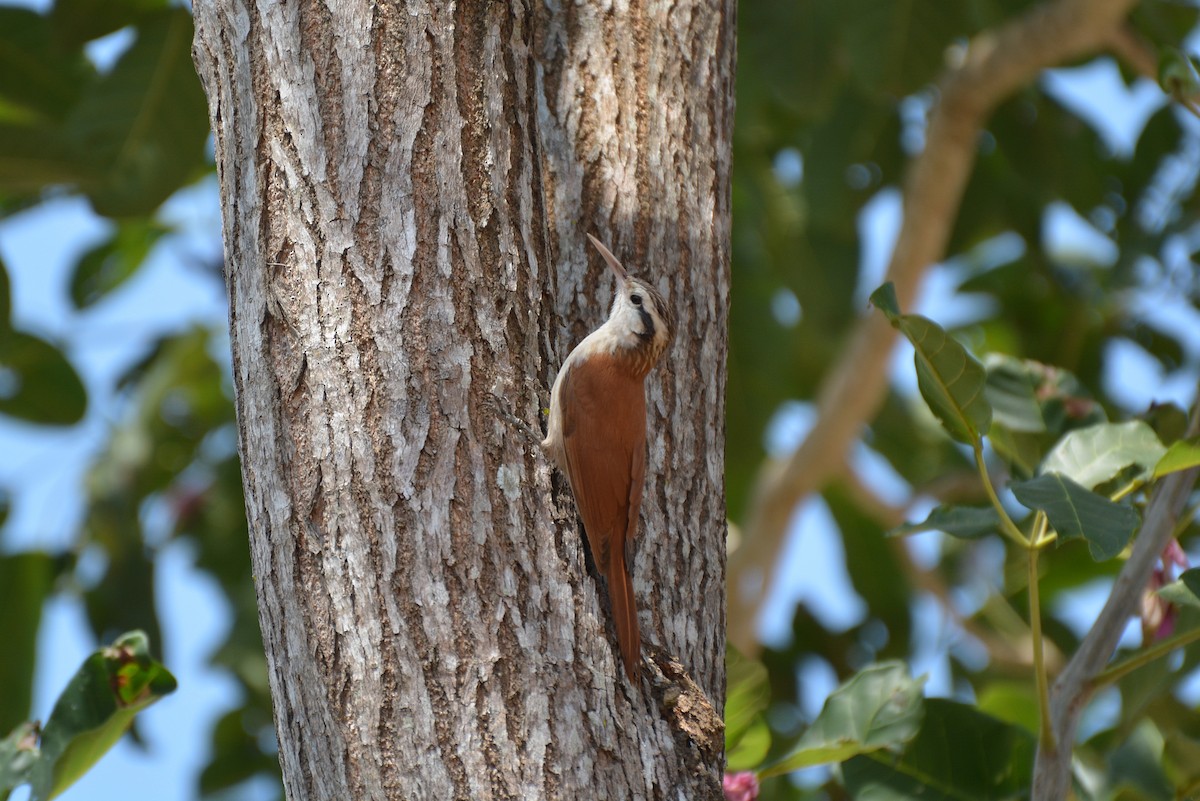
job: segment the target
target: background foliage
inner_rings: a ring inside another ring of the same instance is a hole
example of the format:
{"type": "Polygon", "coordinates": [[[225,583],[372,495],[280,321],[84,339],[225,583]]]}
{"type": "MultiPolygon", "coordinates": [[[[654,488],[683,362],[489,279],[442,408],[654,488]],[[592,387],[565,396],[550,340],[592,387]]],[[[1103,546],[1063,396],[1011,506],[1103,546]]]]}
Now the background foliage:
{"type": "MultiPolygon", "coordinates": [[[[727,470],[730,518],[739,521],[782,412],[814,396],[878,281],[862,274],[866,251],[880,240],[869,205],[893,191],[923,142],[923,123],[948,52],[1031,5],[1023,0],[887,3],[858,0],[751,0],[739,8],[727,470]]],[[[1093,399],[1083,416],[1119,420],[1141,413],[1158,430],[1182,431],[1184,410],[1121,408],[1113,345],[1134,346],[1169,376],[1197,370],[1197,349],[1142,301],[1148,288],[1200,303],[1195,271],[1198,140],[1196,122],[1165,102],[1143,126],[1131,151],[1117,150],[1104,129],[1042,81],[1005,103],[989,122],[938,280],[967,302],[952,333],[984,352],[1060,366],[1076,378],[1064,397],[1093,399]],[[1049,220],[1068,208],[1111,244],[1112,259],[1056,248],[1049,220]]],[[[864,438],[906,487],[906,503],[886,510],[863,493],[872,476],[846,477],[821,494],[844,551],[847,576],[865,611],[849,628],[836,626],[801,602],[792,614],[791,636],[762,649],[759,663],[732,657],[730,711],[735,767],[760,767],[801,746],[812,755],[853,720],[826,720],[810,728],[815,711],[804,697],[814,676],[850,677],[873,662],[903,687],[905,671],[887,660],[911,660],[917,649],[943,648],[951,700],[928,699],[898,719],[910,742],[902,758],[923,769],[938,761],[936,744],[963,732],[985,732],[1015,770],[1028,770],[1036,721],[1021,554],[989,534],[972,540],[936,537],[933,560],[916,558],[908,541],[881,534],[933,502],[985,503],[969,453],[954,445],[907,386],[899,382],[864,438]]],[[[71,547],[53,553],[13,549],[11,532],[0,530],[0,583],[7,609],[0,622],[6,656],[0,665],[0,736],[29,717],[41,609],[55,594],[81,597],[98,643],[139,628],[156,644],[187,632],[162,632],[156,598],[154,559],[171,540],[187,539],[232,606],[234,623],[212,661],[237,681],[239,703],[215,727],[196,795],[239,794],[248,778],[276,775],[264,659],[257,628],[230,396],[221,332],[198,327],[145,344],[145,354],[112,389],[120,408],[82,488],[85,510],[71,547]]],[[[121,291],[172,232],[159,211],[165,199],[211,172],[205,107],[190,59],[191,22],[187,12],[163,0],[59,0],[44,13],[0,6],[0,212],[11,216],[56,196],[82,195],[109,224],[107,238],[79,256],[66,291],[81,316],[121,291]],[[87,54],[88,44],[119,30],[132,41],[111,69],[99,70],[87,54]]],[[[1200,656],[1194,649],[1126,677],[1080,753],[1096,773],[1097,797],[1170,799],[1200,779],[1200,720],[1193,697],[1178,691],[1200,656]]],[[[93,413],[77,366],[57,344],[13,327],[8,275],[0,263],[0,414],[48,427],[70,427],[93,413]]],[[[1073,652],[1080,633],[1069,624],[1072,593],[1113,576],[1115,562],[1094,562],[1082,540],[1043,553],[1042,600],[1052,659],[1073,652]]],[[[866,748],[844,756],[842,772],[764,779],[763,797],[776,799],[855,795],[892,755],[866,748]]],[[[1198,19],[1192,3],[1144,0],[1131,17],[1133,30],[1156,46],[1181,46],[1198,19]]],[[[987,764],[961,779],[968,798],[1020,796],[1021,775],[987,784],[987,764]]],[[[1016,434],[1008,445],[1017,479],[1032,476],[1039,444],[1016,434]]],[[[1196,552],[1194,524],[1180,536],[1186,550],[1196,552]]]]}

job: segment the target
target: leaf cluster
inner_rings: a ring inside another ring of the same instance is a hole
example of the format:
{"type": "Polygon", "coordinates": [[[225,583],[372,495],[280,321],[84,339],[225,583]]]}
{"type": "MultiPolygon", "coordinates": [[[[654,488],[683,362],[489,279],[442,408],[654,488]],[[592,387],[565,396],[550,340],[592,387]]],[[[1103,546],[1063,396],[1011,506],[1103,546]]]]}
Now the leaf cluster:
{"type": "MultiPolygon", "coordinates": [[[[212,577],[228,601],[235,624],[210,660],[237,683],[236,702],[215,726],[198,792],[214,796],[257,776],[279,785],[269,695],[249,563],[225,334],[201,327],[170,333],[146,344],[144,356],[111,387],[90,387],[108,421],[105,442],[85,478],[83,520],[71,546],[61,552],[6,552],[0,556],[0,578],[8,611],[0,620],[8,654],[0,663],[0,730],[7,733],[29,716],[36,661],[37,634],[44,602],[56,596],[81,597],[93,633],[102,642],[137,629],[159,644],[167,637],[158,619],[156,561],[166,548],[186,548],[197,568],[212,577]]],[[[188,10],[166,0],[59,0],[43,13],[24,8],[0,7],[0,214],[10,215],[65,195],[82,195],[105,224],[106,236],[76,258],[67,290],[76,313],[82,315],[121,290],[175,232],[158,217],[162,202],[213,170],[206,144],[209,133],[206,104],[191,61],[192,21],[188,10]]],[[[63,347],[13,325],[9,272],[0,262],[0,413],[33,424],[67,426],[80,423],[89,411],[88,391],[63,347]]],[[[123,707],[121,725],[104,729],[103,745],[126,729],[138,704],[123,707]]],[[[55,726],[48,722],[40,746],[43,756],[56,740],[55,726]]],[[[0,524],[9,498],[0,491],[0,524]]],[[[36,732],[13,735],[24,744],[36,732]]]]}
{"type": "MultiPolygon", "coordinates": [[[[958,324],[944,327],[881,301],[913,344],[920,399],[894,387],[864,434],[860,449],[883,464],[905,493],[909,524],[876,496],[866,471],[856,462],[814,502],[827,510],[844,552],[845,576],[863,612],[848,628],[831,623],[818,604],[803,600],[793,610],[790,637],[762,650],[769,697],[758,713],[767,731],[754,742],[767,756],[742,768],[780,765],[813,724],[807,682],[831,673],[844,682],[873,664],[934,654],[954,700],[924,705],[931,743],[971,743],[971,737],[939,720],[947,704],[967,704],[1004,725],[991,733],[1031,758],[1039,735],[1039,699],[1031,664],[1030,539],[1040,536],[1037,563],[1045,669],[1051,678],[1080,643],[1079,598],[1116,575],[1153,481],[1191,462],[1185,411],[1167,402],[1142,410],[1123,406],[1125,376],[1113,372],[1115,352],[1134,350],[1168,378],[1194,374],[1196,364],[1186,334],[1142,298],[1168,296],[1200,309],[1200,285],[1194,271],[1196,187],[1191,175],[1195,139],[1187,112],[1165,101],[1126,142],[1115,138],[1046,80],[1019,91],[988,119],[935,283],[955,297],[958,324]],[[1052,220],[1067,216],[1086,226],[1107,251],[1071,248],[1058,240],[1052,220]],[[988,496],[972,444],[981,436],[999,507],[988,496]]],[[[971,36],[998,27],[1032,6],[1024,2],[754,4],[739,7],[738,103],[734,145],[733,258],[726,471],[731,519],[743,518],[776,429],[798,403],[808,403],[841,359],[882,265],[877,209],[897,201],[907,166],[921,152],[939,75],[971,36]]],[[[1182,665],[1160,658],[1115,681],[1119,720],[1101,718],[1077,752],[1077,763],[1097,796],[1170,798],[1188,786],[1190,750],[1197,734],[1188,697],[1180,693],[1195,665],[1189,645],[1182,665]],[[1130,796],[1131,777],[1145,768],[1154,792],[1130,796]]],[[[858,797],[991,797],[968,781],[957,794],[938,782],[872,791],[858,780],[868,766],[906,754],[913,740],[841,763],[832,773],[765,780],[761,798],[858,797]]],[[[1149,0],[1134,8],[1126,32],[1162,53],[1181,52],[1198,19],[1195,5],[1149,0]]],[[[1128,65],[1103,54],[1085,64],[1093,71],[1111,70],[1131,90],[1141,80],[1128,65]]],[[[1190,94],[1194,58],[1163,59],[1174,67],[1175,98],[1190,94]]],[[[994,780],[998,798],[1027,795],[1029,765],[1013,755],[1025,783],[994,780]]],[[[1189,518],[1179,529],[1180,543],[1191,552],[1199,532],[1189,518]]],[[[1191,612],[1176,600],[1176,632],[1188,632],[1191,612]]],[[[1119,665],[1141,649],[1114,657],[1119,665]]]]}
{"type": "Polygon", "coordinates": [[[32,801],[47,801],[62,794],[97,762],[130,727],[136,714],[175,690],[178,684],[169,671],[149,654],[149,640],[143,632],[134,631],[117,638],[112,645],[96,651],[85,660],[61,694],[44,726],[34,722],[20,723],[0,744],[0,800],[7,799],[16,786],[30,784],[32,801]]]}

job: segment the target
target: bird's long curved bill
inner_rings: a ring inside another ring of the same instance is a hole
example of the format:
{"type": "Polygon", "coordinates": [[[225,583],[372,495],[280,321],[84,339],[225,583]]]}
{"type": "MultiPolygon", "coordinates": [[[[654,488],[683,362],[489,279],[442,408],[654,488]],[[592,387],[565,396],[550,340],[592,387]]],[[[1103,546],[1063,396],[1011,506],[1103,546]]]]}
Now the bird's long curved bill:
{"type": "Polygon", "coordinates": [[[587,236],[622,283],[629,279],[626,271],[618,260],[601,242],[589,233],[587,236]]]}

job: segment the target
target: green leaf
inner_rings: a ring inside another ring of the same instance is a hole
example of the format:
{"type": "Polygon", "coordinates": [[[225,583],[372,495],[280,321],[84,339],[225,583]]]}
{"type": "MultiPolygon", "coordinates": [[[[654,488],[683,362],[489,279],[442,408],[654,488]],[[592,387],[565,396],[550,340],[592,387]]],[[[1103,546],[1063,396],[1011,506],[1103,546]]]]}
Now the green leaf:
{"type": "Polygon", "coordinates": [[[1170,446],[1155,465],[1153,471],[1153,478],[1157,479],[1169,474],[1189,469],[1200,465],[1200,437],[1193,437],[1185,440],[1178,440],[1170,446]]]}
{"type": "Polygon", "coordinates": [[[874,0],[852,0],[848,3],[842,33],[852,75],[863,90],[872,94],[895,98],[909,95],[935,79],[944,66],[944,52],[954,39],[967,36],[971,32],[966,3],[946,3],[939,0],[912,0],[900,3],[881,3],[874,0]]]}
{"type": "Polygon", "coordinates": [[[1139,420],[1122,423],[1102,423],[1067,433],[1046,457],[1039,472],[1044,474],[1058,473],[1068,477],[1083,487],[1090,489],[1116,478],[1127,466],[1136,465],[1138,469],[1135,474],[1138,480],[1147,480],[1166,451],[1151,427],[1139,420]]]}
{"type": "Polygon", "coordinates": [[[866,667],[832,693],[817,718],[789,755],[760,773],[764,778],[815,765],[843,761],[856,755],[901,745],[916,735],[922,720],[924,678],[915,680],[909,677],[907,669],[901,662],[889,661],[866,667]]]}
{"type": "Polygon", "coordinates": [[[31,422],[50,425],[71,425],[81,420],[86,410],[86,392],[80,377],[62,352],[49,343],[34,336],[10,330],[0,330],[0,414],[5,414],[31,422]]]}
{"type": "Polygon", "coordinates": [[[725,721],[726,767],[728,771],[753,769],[760,766],[770,747],[771,733],[763,714],[770,700],[770,688],[767,670],[760,662],[746,658],[730,645],[726,652],[727,680],[727,697],[725,709],[725,721]]]}
{"type": "Polygon", "coordinates": [[[1177,729],[1167,732],[1164,746],[1164,750],[1167,761],[1176,769],[1172,772],[1178,786],[1196,786],[1200,779],[1200,741],[1186,733],[1177,729]]]}
{"type": "Polygon", "coordinates": [[[876,751],[852,758],[842,766],[844,784],[850,797],[862,801],[1002,801],[1026,797],[1029,791],[1036,741],[1033,735],[1019,727],[1004,723],[963,704],[943,699],[926,699],[925,719],[917,735],[899,757],[885,751],[876,751]]]}
{"type": "Polygon", "coordinates": [[[877,288],[869,299],[871,304],[883,313],[892,323],[902,315],[895,289],[894,283],[889,281],[877,288]]]}
{"type": "Polygon", "coordinates": [[[39,752],[37,747],[38,729],[36,722],[25,722],[18,725],[4,740],[0,741],[0,801],[6,801],[13,789],[28,782],[34,765],[38,758],[39,752]]]}
{"type": "Polygon", "coordinates": [[[43,730],[40,757],[31,775],[32,801],[46,801],[60,794],[76,781],[110,749],[130,726],[136,714],[176,689],[176,680],[164,666],[149,655],[147,637],[136,631],[121,636],[109,647],[98,650],[86,659],[59,698],[43,730]]]}
{"type": "MultiPolygon", "coordinates": [[[[231,797],[231,794],[221,792],[257,776],[260,781],[267,776],[279,774],[278,757],[272,754],[263,754],[260,739],[266,739],[265,734],[274,731],[268,706],[266,711],[253,706],[234,709],[220,718],[214,726],[211,759],[200,775],[198,788],[200,798],[215,796],[231,797]]],[[[280,791],[275,797],[283,799],[280,791]]]]}
{"type": "Polygon", "coordinates": [[[50,19],[57,40],[67,46],[77,46],[118,30],[137,21],[143,13],[165,6],[167,0],[56,0],[50,14],[50,19]]]}
{"type": "Polygon", "coordinates": [[[904,536],[924,531],[937,530],[960,539],[977,539],[999,530],[1000,521],[999,515],[993,507],[968,507],[948,505],[940,505],[930,512],[926,519],[918,523],[907,523],[888,531],[887,536],[904,536]]]}
{"type": "Polygon", "coordinates": [[[77,309],[87,308],[126,281],[141,267],[153,246],[169,229],[148,219],[136,218],[119,223],[115,232],[106,240],[84,253],[74,267],[69,293],[77,309]]]}
{"type": "Polygon", "coordinates": [[[11,288],[7,268],[5,263],[2,257],[0,257],[0,330],[5,330],[9,328],[11,311],[11,288]]]}
{"type": "Polygon", "coordinates": [[[0,191],[21,195],[39,196],[47,187],[59,184],[74,184],[93,179],[95,175],[94,167],[80,158],[73,147],[67,142],[58,126],[50,126],[37,121],[18,124],[0,120],[0,191]]]}
{"type": "Polygon", "coordinates": [[[1200,69],[1198,69],[1196,59],[1174,47],[1167,46],[1160,49],[1158,79],[1161,87],[1169,95],[1180,102],[1187,103],[1195,102],[1200,96],[1200,69]]]}
{"type": "Polygon", "coordinates": [[[976,443],[991,425],[992,410],[983,392],[987,376],[982,365],[960,344],[935,323],[921,316],[899,314],[893,285],[889,282],[872,293],[871,301],[914,346],[918,386],[930,409],[954,439],[969,444],[976,443]]]}
{"type": "MultiPolygon", "coordinates": [[[[51,590],[53,567],[51,556],[38,552],[27,552],[0,556],[0,586],[3,590],[4,610],[0,617],[0,640],[4,645],[4,658],[0,660],[0,731],[6,731],[29,717],[31,710],[37,636],[44,601],[51,590]]],[[[0,519],[5,504],[0,500],[0,519]]]]}
{"type": "Polygon", "coordinates": [[[1008,463],[1015,478],[1028,478],[1034,475],[1049,449],[1055,444],[1064,426],[1079,427],[1084,421],[1099,422],[1103,417],[1092,420],[1092,409],[1100,410],[1085,394],[1077,379],[1068,372],[1031,360],[991,352],[984,360],[987,376],[985,395],[993,408],[993,421],[988,433],[989,440],[996,453],[1008,463]]]}
{"type": "Polygon", "coordinates": [[[1181,574],[1179,579],[1160,588],[1157,593],[1167,601],[1184,606],[1188,606],[1200,609],[1200,568],[1192,568],[1181,574]]]}
{"type": "Polygon", "coordinates": [[[1035,687],[1032,681],[1019,682],[1015,681],[990,681],[977,697],[977,707],[980,712],[990,715],[1004,722],[1019,726],[1032,734],[1037,733],[1040,721],[1040,715],[1035,687]]]}
{"type": "Polygon", "coordinates": [[[1138,512],[1131,507],[1116,503],[1081,486],[1069,478],[1057,473],[1051,473],[1027,481],[1012,483],[1011,488],[1018,501],[1029,508],[1044,511],[1062,541],[1082,537],[1087,540],[1091,554],[1098,562],[1116,557],[1127,545],[1140,522],[1138,512]]]}
{"type": "Polygon", "coordinates": [[[23,109],[40,118],[56,120],[64,118],[77,100],[95,72],[81,50],[60,48],[52,41],[51,30],[47,18],[30,9],[0,6],[0,105],[7,113],[0,112],[0,117],[11,115],[14,109],[23,109]]]}
{"type": "Polygon", "coordinates": [[[1131,793],[1119,792],[1109,797],[1118,798],[1159,799],[1163,801],[1171,801],[1178,797],[1173,791],[1173,787],[1164,770],[1163,759],[1164,739],[1152,720],[1144,719],[1134,729],[1125,741],[1109,755],[1106,761],[1109,788],[1131,791],[1131,793]]]}
{"type": "Polygon", "coordinates": [[[985,388],[985,395],[993,410],[993,428],[1001,426],[1013,432],[1028,433],[1041,433],[1047,431],[1046,424],[1037,394],[1038,384],[1034,369],[1041,366],[1000,354],[988,354],[984,361],[987,376],[985,388]]]}
{"type": "Polygon", "coordinates": [[[746,733],[753,728],[770,702],[770,688],[767,670],[760,662],[746,658],[730,645],[726,652],[727,680],[727,696],[725,708],[725,739],[727,752],[735,747],[746,733]]]}
{"type": "Polygon", "coordinates": [[[184,8],[173,8],[148,17],[139,25],[137,39],[109,73],[100,78],[93,89],[87,93],[68,120],[68,135],[79,153],[88,153],[100,177],[84,187],[98,212],[108,216],[133,216],[152,212],[167,197],[199,173],[205,162],[204,144],[208,134],[208,116],[204,98],[191,58],[192,18],[184,8]]]}
{"type": "Polygon", "coordinates": [[[763,762],[769,752],[772,740],[771,731],[764,716],[760,714],[754,718],[750,726],[746,729],[733,747],[726,747],[726,770],[731,772],[757,769],[763,762]]]}

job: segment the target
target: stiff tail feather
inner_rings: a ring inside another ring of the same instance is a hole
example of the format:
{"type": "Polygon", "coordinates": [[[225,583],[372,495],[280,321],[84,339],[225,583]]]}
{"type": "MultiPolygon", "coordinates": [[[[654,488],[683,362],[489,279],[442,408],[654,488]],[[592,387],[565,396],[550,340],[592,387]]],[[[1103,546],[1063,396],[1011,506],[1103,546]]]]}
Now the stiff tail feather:
{"type": "Polygon", "coordinates": [[[631,578],[627,572],[624,555],[615,552],[610,561],[610,568],[606,577],[612,606],[612,612],[621,656],[627,675],[631,682],[636,682],[637,668],[640,658],[640,632],[637,615],[637,608],[631,578]]]}

